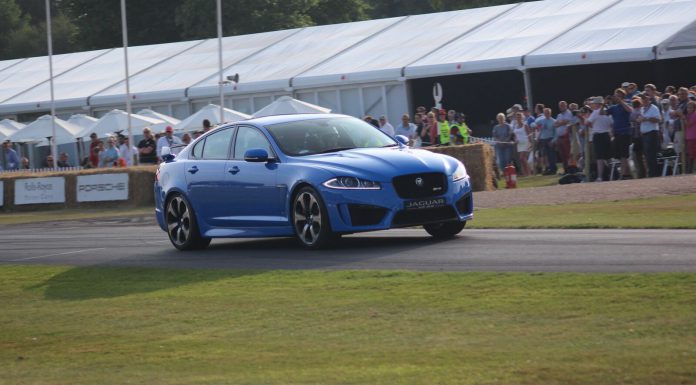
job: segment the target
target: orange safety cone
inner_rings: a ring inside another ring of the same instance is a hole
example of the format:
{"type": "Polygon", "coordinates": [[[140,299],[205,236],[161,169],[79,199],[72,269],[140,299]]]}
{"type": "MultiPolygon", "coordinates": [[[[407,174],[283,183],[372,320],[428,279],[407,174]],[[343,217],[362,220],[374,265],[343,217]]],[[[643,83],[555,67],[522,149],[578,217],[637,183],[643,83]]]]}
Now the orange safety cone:
{"type": "Polygon", "coordinates": [[[517,176],[515,167],[510,163],[504,168],[504,172],[506,184],[506,188],[508,189],[512,188],[516,188],[517,176]]]}

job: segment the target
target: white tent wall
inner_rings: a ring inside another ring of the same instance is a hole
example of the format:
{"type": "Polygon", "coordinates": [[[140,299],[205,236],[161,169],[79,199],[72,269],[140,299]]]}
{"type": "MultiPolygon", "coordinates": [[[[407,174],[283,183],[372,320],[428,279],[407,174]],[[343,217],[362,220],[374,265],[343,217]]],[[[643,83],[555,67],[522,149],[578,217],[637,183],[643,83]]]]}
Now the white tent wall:
{"type": "Polygon", "coordinates": [[[389,81],[401,77],[403,67],[429,54],[432,48],[443,45],[508,10],[515,5],[498,6],[421,15],[409,16],[358,45],[293,78],[292,85],[298,87],[310,87],[356,83],[364,83],[370,81],[389,81]]]}
{"type": "Polygon", "coordinates": [[[366,115],[370,115],[376,118],[382,115],[387,116],[388,120],[394,125],[398,124],[403,113],[409,112],[409,107],[406,83],[401,81],[389,82],[348,85],[340,87],[330,87],[296,90],[294,97],[303,101],[331,109],[334,113],[340,113],[361,118],[366,115]]]}
{"type": "Polygon", "coordinates": [[[679,32],[674,37],[658,47],[656,51],[658,59],[666,59],[696,56],[696,21],[679,32]]]}
{"type": "MultiPolygon", "coordinates": [[[[239,73],[241,82],[229,90],[228,94],[251,92],[268,92],[281,91],[290,87],[290,79],[294,76],[303,72],[381,31],[403,18],[392,18],[330,25],[303,28],[298,32],[225,69],[225,73],[230,74],[239,73]]],[[[218,75],[216,74],[188,89],[188,95],[193,98],[218,96],[218,75]]]]}
{"type": "MultiPolygon", "coordinates": [[[[121,82],[125,76],[123,68],[124,53],[122,48],[116,48],[107,53],[54,77],[54,91],[56,102],[56,108],[71,108],[87,106],[89,96],[113,84],[121,82]],[[106,72],[105,68],[114,69],[106,72]]],[[[129,69],[131,73],[135,74],[168,59],[172,55],[189,48],[198,42],[187,41],[189,42],[174,43],[129,47],[129,69]]],[[[50,103],[50,85],[47,81],[5,102],[19,112],[42,110],[50,103]]],[[[125,103],[125,85],[113,87],[120,91],[121,97],[121,103],[125,103]]]]}

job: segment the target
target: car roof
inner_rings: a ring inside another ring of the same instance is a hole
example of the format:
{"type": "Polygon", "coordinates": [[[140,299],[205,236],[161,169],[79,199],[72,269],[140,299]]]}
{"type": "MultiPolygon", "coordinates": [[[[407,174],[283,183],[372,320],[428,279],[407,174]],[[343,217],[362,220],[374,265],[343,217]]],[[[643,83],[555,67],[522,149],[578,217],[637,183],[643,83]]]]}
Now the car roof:
{"type": "Polygon", "coordinates": [[[273,124],[290,122],[306,120],[327,118],[344,117],[348,117],[347,115],[337,114],[333,114],[320,113],[316,114],[295,114],[277,115],[254,118],[242,121],[235,123],[250,123],[262,126],[271,125],[273,124]]]}

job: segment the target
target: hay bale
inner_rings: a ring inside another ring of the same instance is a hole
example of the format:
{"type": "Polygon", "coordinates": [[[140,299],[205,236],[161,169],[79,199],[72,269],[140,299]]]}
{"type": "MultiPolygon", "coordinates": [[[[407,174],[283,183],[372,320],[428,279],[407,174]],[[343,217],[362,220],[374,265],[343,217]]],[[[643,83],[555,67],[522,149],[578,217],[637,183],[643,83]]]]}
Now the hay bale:
{"type": "Polygon", "coordinates": [[[494,190],[493,182],[494,176],[493,164],[494,154],[493,150],[490,145],[481,143],[452,146],[428,147],[423,149],[451,156],[461,161],[465,164],[467,171],[471,178],[472,189],[475,191],[490,191],[494,190]]]}

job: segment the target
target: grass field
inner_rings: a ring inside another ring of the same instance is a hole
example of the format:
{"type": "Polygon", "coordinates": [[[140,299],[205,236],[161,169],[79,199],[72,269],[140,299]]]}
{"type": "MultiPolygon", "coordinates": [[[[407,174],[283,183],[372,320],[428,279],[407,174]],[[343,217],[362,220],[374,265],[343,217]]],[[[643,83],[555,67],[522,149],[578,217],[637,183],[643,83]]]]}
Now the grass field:
{"type": "Polygon", "coordinates": [[[0,270],[0,381],[4,384],[349,384],[691,384],[696,382],[696,278],[695,274],[607,275],[377,272],[268,272],[217,270],[184,270],[84,267],[2,266],[0,270]]]}
{"type": "Polygon", "coordinates": [[[520,207],[480,209],[475,212],[474,220],[468,223],[466,227],[475,228],[663,228],[696,229],[696,194],[678,196],[669,196],[652,198],[616,201],[602,201],[590,203],[573,203],[558,205],[518,206],[520,207]]]}

